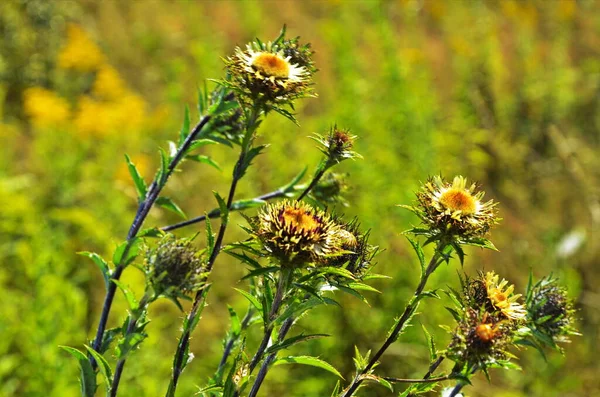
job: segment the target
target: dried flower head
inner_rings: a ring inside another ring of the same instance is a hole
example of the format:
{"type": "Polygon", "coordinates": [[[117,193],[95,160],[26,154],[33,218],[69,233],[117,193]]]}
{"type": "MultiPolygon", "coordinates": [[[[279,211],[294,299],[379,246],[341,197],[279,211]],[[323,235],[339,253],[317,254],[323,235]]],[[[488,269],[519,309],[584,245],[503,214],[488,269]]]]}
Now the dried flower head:
{"type": "Polygon", "coordinates": [[[466,308],[464,315],[452,335],[452,340],[447,350],[447,357],[451,359],[461,366],[473,367],[477,365],[483,369],[490,364],[509,359],[513,356],[507,350],[512,342],[515,330],[515,326],[511,323],[506,321],[496,321],[493,316],[483,310],[483,312],[470,308],[466,308]]]}
{"type": "Polygon", "coordinates": [[[299,46],[298,39],[290,40],[284,40],[282,35],[273,42],[263,43],[257,40],[248,44],[244,50],[238,47],[233,55],[226,60],[226,65],[231,77],[230,86],[243,98],[247,98],[252,102],[262,98],[268,102],[285,103],[307,95],[312,76],[315,71],[311,59],[312,53],[308,46],[299,46]]]}
{"type": "Polygon", "coordinates": [[[204,284],[206,276],[206,268],[205,263],[189,239],[176,239],[171,235],[167,235],[161,239],[156,248],[147,252],[146,269],[149,282],[157,295],[177,296],[194,292],[200,289],[204,284]]]}
{"type": "Polygon", "coordinates": [[[319,262],[342,251],[342,246],[350,239],[350,235],[329,215],[323,211],[314,208],[302,202],[291,202],[286,200],[278,203],[265,205],[261,210],[258,215],[252,222],[253,230],[268,252],[281,261],[283,266],[293,265],[300,265],[307,262],[319,262]]]}
{"type": "Polygon", "coordinates": [[[556,343],[565,342],[569,342],[569,335],[579,335],[574,327],[575,321],[575,310],[572,300],[568,297],[566,289],[558,284],[558,280],[550,276],[542,279],[532,287],[528,288],[526,303],[528,320],[534,336],[540,341],[546,345],[552,346],[556,343]]]}
{"type": "Polygon", "coordinates": [[[458,236],[464,238],[474,238],[483,237],[497,221],[496,204],[492,200],[482,203],[484,191],[476,191],[476,184],[467,185],[467,180],[461,176],[456,176],[451,184],[438,175],[429,179],[417,194],[419,204],[418,208],[411,208],[429,228],[446,235],[458,236]]]}
{"type": "Polygon", "coordinates": [[[327,172],[319,181],[315,187],[311,190],[310,195],[311,197],[320,203],[325,204],[331,204],[340,203],[343,205],[347,205],[347,203],[343,196],[348,190],[348,186],[346,182],[346,174],[342,174],[331,172],[327,172]]]}

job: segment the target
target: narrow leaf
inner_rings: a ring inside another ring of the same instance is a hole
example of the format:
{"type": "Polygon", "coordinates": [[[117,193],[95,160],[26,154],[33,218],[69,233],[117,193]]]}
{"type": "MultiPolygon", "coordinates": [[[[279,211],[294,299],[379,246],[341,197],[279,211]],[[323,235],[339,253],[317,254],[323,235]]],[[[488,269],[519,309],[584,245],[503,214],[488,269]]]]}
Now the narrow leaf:
{"type": "Polygon", "coordinates": [[[129,172],[134,182],[139,200],[143,200],[146,196],[147,192],[147,186],[144,180],[135,166],[128,155],[125,155],[126,160],[129,172]]]}
{"type": "Polygon", "coordinates": [[[105,284],[106,289],[108,290],[110,277],[110,269],[108,264],[102,257],[95,253],[85,251],[87,252],[80,252],[77,254],[90,258],[98,267],[102,273],[105,284]]]}
{"type": "Polygon", "coordinates": [[[156,205],[169,210],[177,214],[183,218],[185,219],[187,218],[185,214],[177,204],[173,202],[173,200],[167,197],[159,197],[156,201],[156,205]]]}
{"type": "Polygon", "coordinates": [[[329,372],[330,372],[343,379],[343,376],[330,364],[316,357],[310,356],[289,356],[287,357],[283,357],[276,360],[272,365],[295,364],[299,364],[312,366],[324,369],[329,372]]]}

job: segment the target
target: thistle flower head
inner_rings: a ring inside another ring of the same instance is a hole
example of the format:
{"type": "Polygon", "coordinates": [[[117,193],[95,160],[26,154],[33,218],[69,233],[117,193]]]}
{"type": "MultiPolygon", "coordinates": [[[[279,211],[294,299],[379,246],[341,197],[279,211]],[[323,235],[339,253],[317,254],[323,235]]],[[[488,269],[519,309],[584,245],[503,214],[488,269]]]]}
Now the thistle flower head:
{"type": "Polygon", "coordinates": [[[177,239],[169,234],[161,239],[156,248],[148,251],[146,261],[146,272],[148,276],[148,280],[157,295],[178,296],[182,294],[188,294],[199,290],[204,284],[206,276],[206,268],[205,263],[189,239],[177,239]]]}
{"type": "Polygon", "coordinates": [[[351,236],[329,215],[325,212],[314,208],[302,202],[291,202],[286,200],[278,203],[265,205],[261,210],[258,215],[252,222],[252,226],[256,235],[268,252],[281,261],[283,266],[289,265],[294,266],[309,262],[320,262],[331,256],[342,252],[342,246],[349,241],[351,236]]]}
{"type": "Polygon", "coordinates": [[[514,285],[509,285],[507,280],[503,279],[499,282],[499,276],[493,272],[488,272],[485,276],[485,285],[488,299],[493,307],[501,312],[504,317],[511,320],[521,320],[525,318],[526,314],[524,306],[518,302],[518,301],[522,294],[514,294],[514,285]]]}
{"type": "Polygon", "coordinates": [[[493,272],[487,273],[480,273],[479,277],[475,279],[469,279],[468,277],[463,289],[463,293],[468,306],[475,310],[485,310],[489,315],[498,320],[519,321],[524,320],[526,315],[524,306],[518,302],[522,294],[514,294],[514,285],[509,285],[506,279],[499,280],[499,276],[493,272]]]}
{"type": "Polygon", "coordinates": [[[447,357],[461,365],[471,367],[477,365],[484,369],[487,365],[511,358],[512,356],[507,350],[511,344],[515,333],[515,326],[509,322],[503,321],[496,321],[493,316],[484,311],[480,311],[470,308],[466,308],[464,315],[457,327],[453,332],[451,342],[447,350],[447,357]]]}
{"type": "Polygon", "coordinates": [[[312,76],[315,71],[311,60],[312,53],[308,45],[302,46],[298,44],[298,39],[286,40],[281,36],[277,40],[265,44],[257,40],[250,43],[243,49],[238,47],[235,51],[234,55],[225,60],[231,79],[229,84],[241,97],[253,102],[259,99],[274,103],[288,103],[297,98],[307,96],[312,76]]]}
{"type": "Polygon", "coordinates": [[[575,319],[575,310],[572,300],[568,297],[566,289],[558,284],[558,279],[548,276],[537,283],[529,289],[526,302],[527,312],[530,328],[535,331],[533,335],[546,345],[552,345],[561,342],[569,342],[569,335],[579,335],[574,327],[575,319]]]}
{"type": "Polygon", "coordinates": [[[496,204],[491,200],[486,202],[482,202],[484,191],[477,191],[476,184],[467,185],[467,180],[461,176],[456,176],[451,184],[438,175],[429,179],[417,194],[419,205],[415,208],[411,208],[429,228],[442,234],[455,236],[467,239],[483,237],[497,221],[496,204]]]}
{"type": "Polygon", "coordinates": [[[330,163],[335,164],[347,159],[360,158],[361,156],[352,150],[355,141],[357,137],[353,135],[346,129],[342,129],[334,125],[329,131],[327,136],[321,136],[317,134],[312,138],[318,142],[321,146],[320,149],[322,153],[324,153],[330,163]]]}

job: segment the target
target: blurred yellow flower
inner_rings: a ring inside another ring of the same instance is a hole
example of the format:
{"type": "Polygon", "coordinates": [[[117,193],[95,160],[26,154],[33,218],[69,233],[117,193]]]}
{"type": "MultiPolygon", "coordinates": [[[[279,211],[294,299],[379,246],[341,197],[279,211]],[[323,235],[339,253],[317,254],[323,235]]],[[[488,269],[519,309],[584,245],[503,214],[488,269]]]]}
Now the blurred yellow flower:
{"type": "Polygon", "coordinates": [[[33,87],[25,90],[23,94],[24,106],[25,113],[30,119],[31,123],[38,127],[46,127],[63,125],[70,117],[70,106],[68,102],[52,91],[39,87],[33,87]]]}
{"type": "Polygon", "coordinates": [[[83,96],[79,99],[77,112],[74,119],[74,123],[77,130],[80,134],[85,135],[99,136],[117,132],[121,132],[126,133],[140,130],[143,126],[146,118],[146,104],[142,98],[132,93],[126,93],[115,101],[103,101],[97,100],[89,96],[83,96]]]}
{"type": "Polygon", "coordinates": [[[98,46],[94,43],[83,29],[79,26],[74,24],[70,24],[67,29],[67,42],[58,55],[58,66],[64,69],[74,69],[83,72],[88,72],[96,70],[103,61],[104,57],[98,46]]]}
{"type": "Polygon", "coordinates": [[[93,88],[93,93],[97,96],[103,99],[114,99],[118,98],[124,94],[126,90],[125,84],[118,72],[114,67],[104,64],[106,65],[101,65],[97,73],[93,88]]]}

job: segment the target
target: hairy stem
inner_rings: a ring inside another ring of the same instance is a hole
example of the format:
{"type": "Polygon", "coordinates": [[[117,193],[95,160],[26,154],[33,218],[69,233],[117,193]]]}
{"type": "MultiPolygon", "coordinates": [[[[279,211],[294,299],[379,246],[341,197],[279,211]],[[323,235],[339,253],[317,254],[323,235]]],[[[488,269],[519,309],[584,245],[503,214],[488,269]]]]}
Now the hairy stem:
{"type": "MultiPolygon", "coordinates": [[[[207,124],[210,120],[210,116],[206,114],[193,129],[179,148],[169,165],[167,170],[167,174],[163,176],[163,181],[154,180],[149,189],[144,200],[139,205],[127,235],[127,240],[130,244],[136,236],[164,186],[172,173],[183,158],[185,153],[201,131],[207,124]]],[[[116,291],[117,287],[115,283],[110,283],[106,293],[100,318],[95,338],[92,344],[92,348],[99,352],[103,339],[106,326],[116,291]]],[[[126,265],[116,264],[116,267],[111,275],[112,279],[119,280],[126,265]]],[[[90,354],[89,358],[93,368],[97,368],[97,364],[90,354]]],[[[130,249],[129,243],[123,256],[125,258],[130,249]]]]}
{"type": "Polygon", "coordinates": [[[375,354],[366,366],[360,372],[356,374],[352,382],[348,388],[342,392],[341,397],[347,397],[352,396],[364,379],[364,376],[369,373],[389,347],[394,343],[401,332],[404,328],[419,304],[420,299],[420,295],[423,291],[430,276],[442,261],[441,252],[445,245],[440,242],[436,248],[435,252],[430,261],[426,269],[423,273],[420,281],[412,297],[394,328],[379,350],[375,354]]]}

